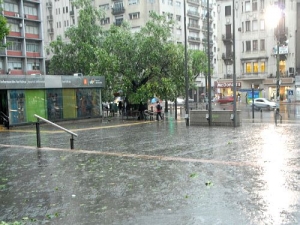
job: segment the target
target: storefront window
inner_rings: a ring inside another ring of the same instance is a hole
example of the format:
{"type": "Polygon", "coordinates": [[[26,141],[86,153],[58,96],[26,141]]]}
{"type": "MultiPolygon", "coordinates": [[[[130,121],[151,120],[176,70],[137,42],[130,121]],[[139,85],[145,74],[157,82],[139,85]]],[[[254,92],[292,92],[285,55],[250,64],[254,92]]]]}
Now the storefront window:
{"type": "Polygon", "coordinates": [[[25,122],[26,114],[25,108],[26,110],[25,103],[25,92],[22,90],[12,90],[8,92],[8,97],[9,113],[10,123],[12,124],[16,124],[25,122]]]}

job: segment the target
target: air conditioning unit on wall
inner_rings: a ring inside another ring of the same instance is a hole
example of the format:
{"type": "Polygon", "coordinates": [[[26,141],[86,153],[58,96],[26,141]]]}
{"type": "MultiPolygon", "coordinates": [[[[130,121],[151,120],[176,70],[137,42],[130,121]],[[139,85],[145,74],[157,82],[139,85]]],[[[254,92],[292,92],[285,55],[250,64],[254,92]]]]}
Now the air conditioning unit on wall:
{"type": "Polygon", "coordinates": [[[19,17],[19,14],[17,13],[15,13],[15,17],[19,17]]]}

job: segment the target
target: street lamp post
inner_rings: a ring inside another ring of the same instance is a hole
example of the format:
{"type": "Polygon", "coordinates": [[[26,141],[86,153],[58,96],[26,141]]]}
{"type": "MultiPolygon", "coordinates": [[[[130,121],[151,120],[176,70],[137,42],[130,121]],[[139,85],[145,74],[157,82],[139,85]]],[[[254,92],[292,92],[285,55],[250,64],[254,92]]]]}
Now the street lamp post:
{"type": "Polygon", "coordinates": [[[276,61],[277,69],[276,76],[277,80],[276,85],[277,83],[276,88],[276,101],[278,105],[277,112],[279,112],[280,106],[280,79],[279,64],[280,60],[279,59],[279,44],[280,44],[278,40],[277,43],[277,55],[276,53],[277,63],[276,61]]]}
{"type": "Polygon", "coordinates": [[[210,63],[210,17],[209,0],[207,0],[207,45],[208,63],[208,97],[208,110],[209,118],[208,122],[210,127],[212,123],[212,117],[211,100],[211,80],[210,63]]]}
{"type": "Polygon", "coordinates": [[[236,68],[235,51],[235,0],[233,0],[233,5],[232,9],[233,13],[233,94],[234,98],[233,107],[233,116],[234,114],[233,121],[234,127],[236,127],[236,109],[237,111],[236,102],[236,68]]]}
{"type": "Polygon", "coordinates": [[[188,75],[187,68],[187,40],[186,23],[186,0],[184,0],[184,32],[185,46],[184,44],[185,50],[185,61],[184,65],[185,77],[185,110],[186,126],[189,126],[189,101],[188,103],[189,97],[188,93],[189,85],[188,75]]]}
{"type": "Polygon", "coordinates": [[[252,90],[252,119],[254,119],[254,86],[253,82],[251,86],[252,90]]]}

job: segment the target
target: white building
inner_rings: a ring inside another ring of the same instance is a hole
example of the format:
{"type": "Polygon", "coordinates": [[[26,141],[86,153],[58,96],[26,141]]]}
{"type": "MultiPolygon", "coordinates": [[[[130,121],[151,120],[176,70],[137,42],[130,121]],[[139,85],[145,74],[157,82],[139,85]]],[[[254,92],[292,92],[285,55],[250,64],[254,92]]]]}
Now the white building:
{"type": "Polygon", "coordinates": [[[242,92],[247,89],[251,89],[251,85],[254,84],[254,88],[259,91],[259,95],[263,97],[270,98],[276,97],[277,81],[277,67],[279,64],[280,83],[280,96],[281,100],[289,99],[293,100],[300,99],[300,96],[296,98],[295,76],[300,69],[300,65],[299,56],[300,50],[296,42],[298,36],[297,29],[299,26],[299,15],[300,1],[286,0],[245,0],[241,1],[225,0],[217,0],[218,42],[218,75],[219,79],[215,90],[221,95],[232,95],[233,59],[233,33],[235,33],[235,57],[237,85],[237,90],[242,92]],[[275,22],[275,15],[280,16],[279,21],[274,27],[269,20],[270,16],[269,11],[271,7],[280,9],[278,13],[271,13],[271,21],[275,22]],[[279,63],[277,63],[277,43],[279,40],[279,44],[279,63]],[[235,27],[233,27],[233,20],[235,21],[235,27]],[[233,18],[233,10],[236,17],[233,18]],[[236,6],[233,8],[233,1],[236,6]]]}

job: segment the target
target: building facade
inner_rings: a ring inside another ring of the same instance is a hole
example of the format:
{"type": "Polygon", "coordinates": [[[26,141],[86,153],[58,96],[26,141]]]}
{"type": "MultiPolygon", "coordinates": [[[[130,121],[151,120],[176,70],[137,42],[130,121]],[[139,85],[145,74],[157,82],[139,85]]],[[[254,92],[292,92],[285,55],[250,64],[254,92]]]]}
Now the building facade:
{"type": "Polygon", "coordinates": [[[286,0],[245,0],[241,1],[225,0],[217,0],[218,40],[218,76],[219,78],[215,85],[218,95],[233,95],[232,85],[234,58],[233,54],[235,51],[235,67],[237,82],[237,91],[243,92],[248,89],[251,89],[253,84],[255,90],[259,91],[259,96],[275,100],[277,95],[277,88],[278,80],[280,85],[279,92],[280,101],[291,101],[300,100],[300,96],[297,96],[297,88],[295,85],[295,78],[300,70],[299,53],[299,47],[296,40],[300,38],[297,30],[299,26],[299,9],[300,1],[286,0]],[[233,49],[233,40],[235,40],[235,49],[233,49]],[[275,21],[278,16],[276,24],[270,23],[275,21]],[[277,78],[277,71],[279,72],[279,79],[277,78]]]}
{"type": "Polygon", "coordinates": [[[41,7],[41,0],[4,0],[2,4],[3,11],[2,12],[3,16],[6,17],[8,25],[10,26],[10,32],[3,42],[8,46],[0,51],[0,74],[20,75],[43,74],[45,73],[45,66],[43,42],[43,15],[41,7]]]}

